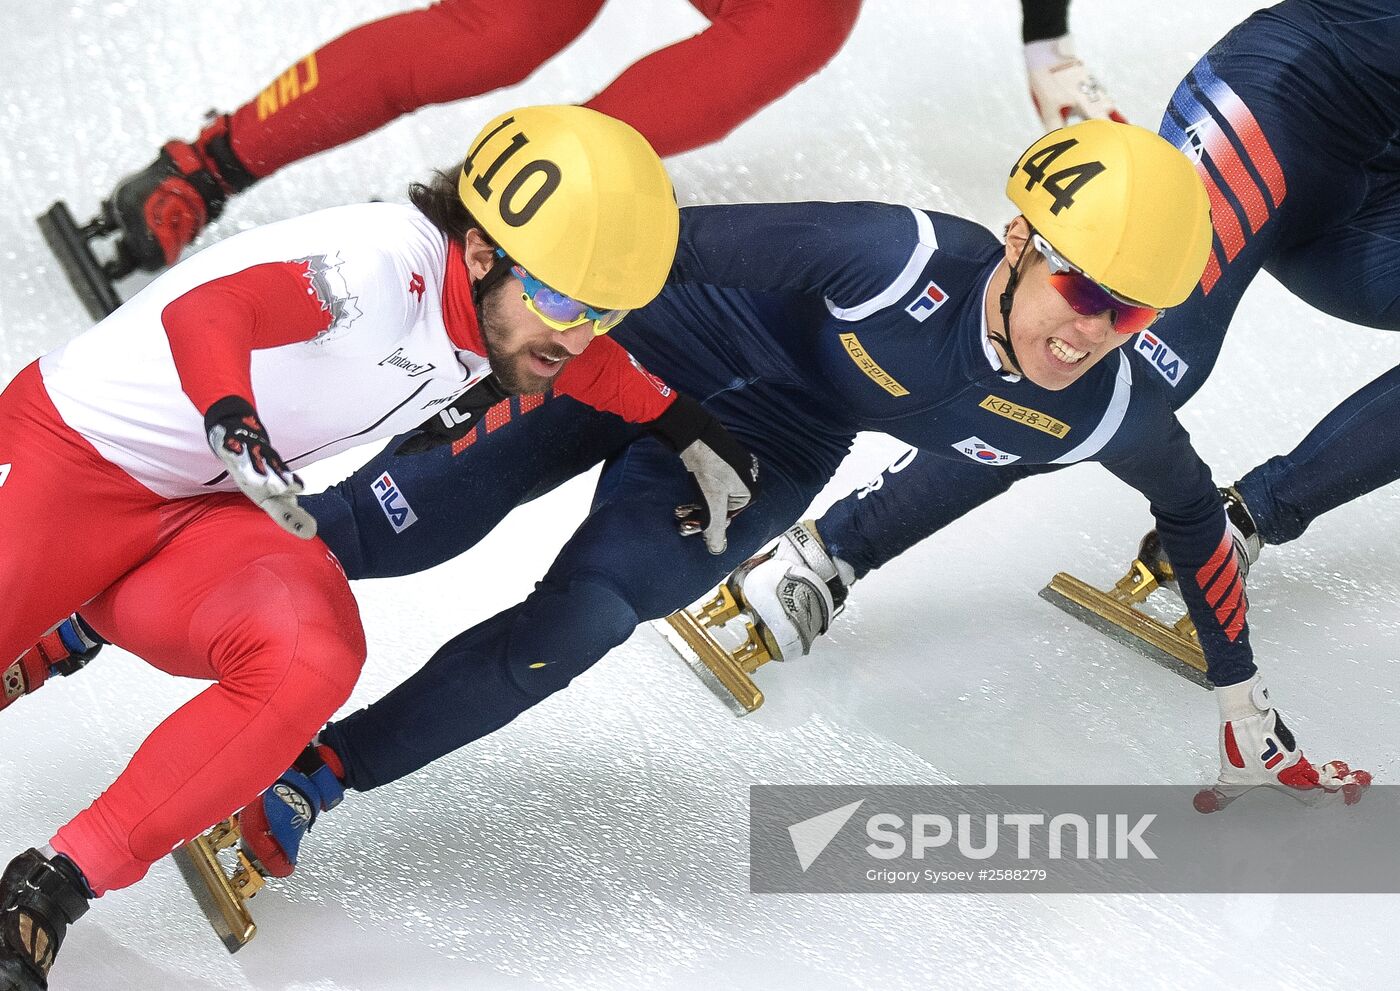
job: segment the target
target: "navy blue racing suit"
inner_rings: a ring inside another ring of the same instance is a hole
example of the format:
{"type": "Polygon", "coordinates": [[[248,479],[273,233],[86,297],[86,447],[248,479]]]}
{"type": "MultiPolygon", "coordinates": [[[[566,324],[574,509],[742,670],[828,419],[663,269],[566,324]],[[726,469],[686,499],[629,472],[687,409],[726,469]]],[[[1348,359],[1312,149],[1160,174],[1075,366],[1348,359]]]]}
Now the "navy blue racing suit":
{"type": "MultiPolygon", "coordinates": [[[[1400,4],[1395,0],[1292,0],[1252,15],[1215,45],[1176,89],[1159,132],[1195,158],[1211,196],[1215,241],[1208,269],[1194,294],[1132,343],[1136,372],[1166,381],[1168,402],[1177,409],[1205,383],[1241,295],[1262,267],[1302,300],[1340,319],[1377,328],[1400,329],[1400,4]]],[[[1251,470],[1237,484],[1267,544],[1296,539],[1317,516],[1400,477],[1400,368],[1393,368],[1348,398],[1307,435],[1298,447],[1251,470]]],[[[1042,468],[1017,465],[999,472],[983,472],[922,453],[899,458],[877,482],[837,503],[818,524],[828,549],[862,576],[1006,489],[1018,479],[1042,468]]],[[[1319,342],[1319,354],[1344,342],[1319,342]]]]}
{"type": "Polygon", "coordinates": [[[362,790],[396,779],[493,730],[572,681],[638,626],[691,603],[801,515],[836,469],[858,430],[881,430],[971,471],[992,474],[1023,466],[1097,461],[1147,496],[1174,562],[1210,579],[1188,596],[1215,677],[1232,684],[1253,674],[1244,599],[1213,480],[1171,410],[1170,386],[1123,351],[1113,352],[1068,388],[1054,393],[1002,372],[987,342],[985,290],[1006,249],[990,231],[954,216],[877,203],[800,203],[696,207],[683,210],[678,254],[670,281],[656,301],[628,317],[613,334],[648,370],[705,404],[763,463],[762,497],[730,525],[728,551],[717,557],[675,531],[674,506],[694,500],[693,482],[675,455],[635,427],[562,397],[511,403],[478,427],[469,444],[414,456],[394,456],[394,443],[348,480],[305,503],[351,579],[419,571],[463,552],[516,505],[607,458],[589,514],[527,599],[459,635],[384,699],[331,725],[321,737],[342,757],[350,786],[362,790]]]}

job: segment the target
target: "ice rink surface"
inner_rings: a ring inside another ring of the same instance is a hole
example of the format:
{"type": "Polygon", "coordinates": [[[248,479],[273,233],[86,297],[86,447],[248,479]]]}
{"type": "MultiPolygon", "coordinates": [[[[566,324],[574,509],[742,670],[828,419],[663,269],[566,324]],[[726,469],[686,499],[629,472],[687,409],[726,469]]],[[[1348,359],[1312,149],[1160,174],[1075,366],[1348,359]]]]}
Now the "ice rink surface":
{"type": "MultiPolygon", "coordinates": [[[[105,897],[69,935],[52,987],[109,991],[613,988],[1394,988],[1400,899],[1380,896],[755,896],[747,893],[747,787],[754,783],[1198,783],[1216,774],[1216,702],[1202,690],[1070,621],[1034,594],[1059,569],[1104,583],[1116,578],[1149,522],[1145,500],[1095,467],[1025,483],[859,585],[832,638],[807,659],[760,673],[769,703],[746,720],[734,720],[647,628],[564,691],[503,730],[408,780],[347,801],[312,834],[303,870],[253,903],[263,932],[235,958],[212,935],[168,860],[136,887],[105,897]]],[[[233,109],[320,41],[402,4],[35,0],[8,5],[0,38],[0,380],[88,325],[32,219],[60,196],[81,216],[170,136],[192,137],[206,108],[233,109]]],[[[1039,132],[1026,95],[1015,0],[869,0],[853,38],[827,70],[722,142],[671,163],[682,202],[878,198],[959,213],[997,228],[1013,214],[1001,191],[1009,161],[1039,132]]],[[[1253,643],[1282,711],[1315,762],[1339,756],[1396,782],[1397,529],[1400,493],[1390,489],[1331,514],[1294,545],[1270,550],[1251,577],[1253,643]]],[[[482,121],[516,104],[585,100],[633,58],[703,26],[684,0],[613,0],[583,38],[519,88],[420,112],[356,144],[289,168],[233,203],[208,239],[313,209],[372,197],[401,198],[408,181],[458,158],[482,121]]],[[[1337,401],[1400,359],[1400,338],[1322,318],[1263,276],[1246,297],[1213,378],[1182,416],[1222,484],[1295,443],[1337,401]]],[[[173,680],[110,648],[92,668],[5,712],[0,732],[0,854],[42,843],[117,774],[148,730],[201,686],[173,680]]],[[[364,706],[418,667],[444,639],[522,598],[586,508],[590,482],[584,478],[523,509],[467,556],[425,576],[358,584],[371,655],[350,706],[364,706]]],[[[1071,19],[1082,50],[1131,119],[1154,127],[1178,78],[1255,3],[1076,0],[1071,19]]],[[[888,439],[865,437],[823,498],[828,502],[871,476],[899,450],[888,439]]],[[[345,458],[308,474],[324,485],[354,468],[345,458]]]]}

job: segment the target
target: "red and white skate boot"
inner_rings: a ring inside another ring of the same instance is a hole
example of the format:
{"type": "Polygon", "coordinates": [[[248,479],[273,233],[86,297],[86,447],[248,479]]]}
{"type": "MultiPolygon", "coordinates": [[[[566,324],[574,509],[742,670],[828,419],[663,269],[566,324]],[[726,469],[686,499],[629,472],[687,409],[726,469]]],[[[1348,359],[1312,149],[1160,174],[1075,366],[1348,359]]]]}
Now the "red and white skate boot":
{"type": "Polygon", "coordinates": [[[1317,769],[1304,755],[1277,710],[1271,706],[1268,691],[1257,674],[1247,682],[1215,689],[1220,706],[1222,723],[1220,733],[1221,772],[1213,787],[1198,792],[1193,803],[1198,812],[1211,813],[1222,809],[1251,789],[1263,786],[1278,788],[1307,803],[1337,793],[1347,805],[1356,803],[1373,778],[1364,770],[1352,771],[1344,761],[1332,761],[1317,769]]]}
{"type": "Polygon", "coordinates": [[[67,676],[81,669],[94,658],[105,641],[77,615],[73,614],[43,636],[39,641],[0,673],[0,710],[4,709],[22,696],[37,691],[52,675],[67,676]]]}
{"type": "Polygon", "coordinates": [[[174,263],[182,252],[208,223],[219,216],[228,197],[250,186],[256,180],[234,156],[228,137],[229,115],[213,117],[194,142],[169,141],[151,165],[121,180],[102,209],[108,223],[119,231],[117,250],[123,268],[156,271],[174,263]]]}

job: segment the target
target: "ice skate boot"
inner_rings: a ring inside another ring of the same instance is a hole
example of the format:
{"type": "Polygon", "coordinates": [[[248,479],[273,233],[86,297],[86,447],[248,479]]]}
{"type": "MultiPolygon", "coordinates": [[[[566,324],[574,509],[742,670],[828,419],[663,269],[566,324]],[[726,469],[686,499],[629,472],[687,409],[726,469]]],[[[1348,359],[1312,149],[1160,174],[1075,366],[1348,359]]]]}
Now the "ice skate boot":
{"type": "MultiPolygon", "coordinates": [[[[1184,613],[1172,623],[1164,622],[1140,608],[1157,589],[1167,589],[1177,594],[1176,574],[1162,547],[1155,529],[1143,536],[1137,555],[1124,577],[1108,590],[1101,590],[1069,574],[1059,572],[1041,592],[1041,597],[1096,629],[1204,687],[1210,687],[1206,677],[1206,664],[1193,621],[1184,613]]],[[[1250,513],[1235,487],[1219,489],[1243,579],[1248,574],[1249,566],[1257,560],[1263,544],[1250,513]]]]}
{"type": "Polygon", "coordinates": [[[138,270],[154,272],[174,263],[205,225],[220,214],[228,196],[245,189],[256,180],[233,154],[228,135],[228,115],[213,117],[194,142],[169,141],[152,164],[120,181],[95,218],[79,228],[66,204],[60,200],[38,219],[39,227],[83,303],[95,321],[113,312],[122,301],[113,283],[138,270]],[[92,243],[116,234],[109,258],[102,262],[94,253],[92,243]]]}
{"type": "Polygon", "coordinates": [[[237,815],[175,850],[173,857],[207,918],[231,954],[253,940],[257,930],[246,903],[264,886],[267,877],[288,877],[294,872],[301,840],[320,814],[338,805],[345,789],[328,759],[338,768],[340,762],[326,746],[308,746],[293,765],[271,787],[237,815]]]}
{"type": "Polygon", "coordinates": [[[737,715],[743,716],[763,705],[764,697],[750,676],[766,662],[807,655],[817,637],[827,632],[832,619],[844,605],[848,585],[821,541],[812,522],[806,521],[789,528],[773,547],[741,564],[706,600],[671,615],[655,625],[710,689],[737,715]],[[746,614],[743,640],[727,647],[715,633],[742,612],[746,614]]]}
{"type": "Polygon", "coordinates": [[[0,710],[4,709],[22,696],[36,691],[52,676],[68,676],[81,669],[94,658],[105,641],[77,615],[73,614],[43,636],[36,645],[28,650],[0,673],[0,710]]]}
{"type": "Polygon", "coordinates": [[[12,860],[0,878],[0,991],[47,991],[48,974],[65,937],[67,928],[88,911],[91,894],[81,874],[70,860],[60,854],[49,859],[36,850],[31,849],[12,860]]]}

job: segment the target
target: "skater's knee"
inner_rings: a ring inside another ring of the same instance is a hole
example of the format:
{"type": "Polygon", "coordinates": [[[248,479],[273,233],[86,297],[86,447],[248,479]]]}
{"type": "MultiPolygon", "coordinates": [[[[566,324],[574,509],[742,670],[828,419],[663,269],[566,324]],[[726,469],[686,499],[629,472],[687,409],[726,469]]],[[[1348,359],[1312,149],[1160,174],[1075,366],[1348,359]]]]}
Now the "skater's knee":
{"type": "Polygon", "coordinates": [[[404,90],[395,98],[406,111],[428,104],[451,102],[523,82],[536,68],[563,49],[587,27],[601,5],[601,0],[519,0],[508,8],[498,5],[490,14],[483,14],[480,4],[446,0],[420,12],[423,30],[413,34],[413,51],[397,62],[400,68],[385,85],[396,85],[404,90]]]}
{"type": "Polygon", "coordinates": [[[286,694],[293,704],[305,707],[311,731],[318,729],[350,697],[368,655],[362,628],[358,621],[351,626],[302,623],[299,630],[300,636],[290,661],[288,675],[296,687],[286,694]]]}
{"type": "Polygon", "coordinates": [[[211,663],[222,685],[231,686],[249,698],[277,702],[287,708],[314,710],[312,730],[349,697],[367,653],[362,625],[350,589],[338,574],[323,581],[293,581],[272,562],[243,570],[231,584],[236,600],[222,595],[197,613],[190,634],[209,644],[211,663]]]}
{"type": "Polygon", "coordinates": [[[352,630],[300,623],[269,620],[254,624],[247,630],[245,648],[221,666],[219,681],[251,697],[290,711],[305,711],[313,731],[349,697],[366,657],[365,643],[358,625],[352,630]]]}
{"type": "Polygon", "coordinates": [[[773,99],[819,71],[837,54],[851,33],[860,11],[860,0],[814,0],[794,5],[773,3],[768,0],[729,1],[721,6],[713,22],[714,28],[728,34],[734,47],[748,56],[744,60],[744,72],[748,77],[745,88],[773,99]]]}
{"type": "Polygon", "coordinates": [[[559,690],[631,635],[641,620],[627,592],[605,577],[581,574],[565,583],[544,583],[525,604],[525,608],[512,625],[507,665],[512,680],[526,693],[539,698],[559,690]]]}
{"type": "Polygon", "coordinates": [[[795,18],[791,17],[791,11],[779,4],[780,11],[787,19],[787,29],[776,36],[785,38],[791,53],[788,60],[794,84],[818,72],[838,53],[852,32],[860,11],[860,0],[815,0],[806,4],[795,18]]]}

